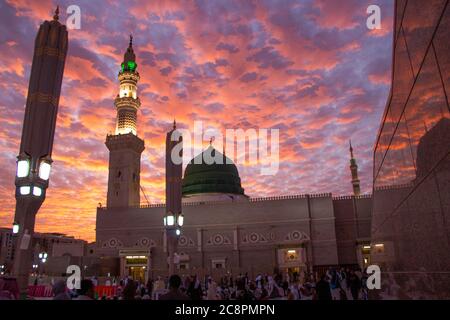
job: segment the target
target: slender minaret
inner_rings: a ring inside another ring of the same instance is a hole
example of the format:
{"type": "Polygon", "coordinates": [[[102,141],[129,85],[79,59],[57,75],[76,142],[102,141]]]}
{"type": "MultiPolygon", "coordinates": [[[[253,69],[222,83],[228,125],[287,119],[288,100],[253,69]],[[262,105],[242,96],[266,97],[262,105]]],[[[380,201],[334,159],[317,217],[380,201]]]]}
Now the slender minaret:
{"type": "Polygon", "coordinates": [[[137,83],[139,80],[139,74],[137,70],[136,58],[133,50],[132,41],[131,34],[129,45],[125,53],[118,76],[120,84],[119,93],[114,102],[117,112],[115,135],[107,135],[106,141],[106,145],[110,152],[109,161],[109,170],[107,200],[107,207],[121,207],[138,206],[140,203],[140,167],[141,153],[145,148],[144,141],[137,136],[137,112],[140,106],[140,101],[137,95],[137,83]]]}
{"type": "Polygon", "coordinates": [[[350,143],[350,153],[351,157],[350,162],[350,167],[352,178],[353,192],[355,196],[359,196],[360,194],[360,181],[358,177],[358,167],[354,158],[352,145],[350,140],[349,145],[350,143]]]}
{"type": "Polygon", "coordinates": [[[182,144],[182,137],[180,132],[176,128],[176,122],[174,121],[172,130],[167,133],[166,140],[166,213],[164,223],[166,229],[166,233],[168,249],[169,276],[176,272],[175,267],[174,255],[177,251],[178,238],[180,234],[184,218],[182,212],[182,157],[183,153],[182,144]]]}
{"type": "Polygon", "coordinates": [[[60,95],[68,43],[68,33],[66,27],[59,22],[59,8],[57,8],[52,21],[46,21],[41,24],[36,38],[23,124],[21,143],[17,163],[17,169],[15,181],[16,189],[15,195],[16,201],[15,219],[14,224],[19,227],[15,240],[15,251],[13,269],[13,274],[17,278],[20,292],[26,291],[28,283],[28,277],[31,267],[33,251],[31,247],[31,242],[34,232],[36,214],[44,201],[49,183],[52,150],[60,95]]]}
{"type": "MultiPolygon", "coordinates": [[[[182,142],[182,138],[181,134],[178,140],[172,140],[172,135],[176,130],[176,122],[174,121],[173,125],[173,129],[167,133],[166,138],[166,212],[172,212],[175,214],[181,213],[182,185],[182,162],[173,161],[172,156],[172,150],[182,142]]],[[[182,147],[178,154],[180,158],[179,160],[182,160],[182,147]]]]}

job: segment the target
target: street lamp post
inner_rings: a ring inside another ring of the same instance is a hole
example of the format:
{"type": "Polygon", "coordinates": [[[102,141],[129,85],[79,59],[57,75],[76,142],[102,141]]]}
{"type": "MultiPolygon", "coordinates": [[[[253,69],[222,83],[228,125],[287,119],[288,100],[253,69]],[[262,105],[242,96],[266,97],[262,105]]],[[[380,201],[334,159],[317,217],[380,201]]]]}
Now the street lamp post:
{"type": "Polygon", "coordinates": [[[175,274],[175,258],[177,250],[178,239],[181,234],[181,228],[184,222],[184,217],[181,212],[175,215],[169,211],[164,218],[164,226],[166,231],[168,254],[169,272],[169,276],[175,274]]]}
{"type": "Polygon", "coordinates": [[[41,274],[45,273],[44,266],[45,262],[46,263],[48,256],[49,255],[45,252],[41,252],[40,254],[39,252],[38,258],[39,256],[40,266],[41,266],[40,271],[39,273],[41,274]]]}
{"type": "Polygon", "coordinates": [[[36,37],[27,98],[25,109],[21,141],[17,164],[15,182],[16,189],[15,193],[16,205],[13,232],[16,232],[14,260],[12,273],[16,277],[21,294],[25,294],[27,290],[32,254],[31,240],[34,232],[36,214],[44,201],[49,181],[52,160],[51,158],[58,108],[62,81],[68,45],[68,33],[66,27],[59,22],[59,9],[57,9],[52,21],[43,21],[36,37]]]}

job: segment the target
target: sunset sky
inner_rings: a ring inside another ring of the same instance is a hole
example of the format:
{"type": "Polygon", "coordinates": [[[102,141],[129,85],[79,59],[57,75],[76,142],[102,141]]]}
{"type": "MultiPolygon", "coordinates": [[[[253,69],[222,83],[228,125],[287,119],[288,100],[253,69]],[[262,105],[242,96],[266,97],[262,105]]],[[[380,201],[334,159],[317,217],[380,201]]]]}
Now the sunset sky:
{"type": "MultiPolygon", "coordinates": [[[[164,138],[175,117],[180,127],[192,129],[195,120],[202,120],[205,127],[210,126],[223,130],[227,128],[277,128],[280,133],[280,168],[276,175],[263,177],[257,164],[238,165],[239,171],[246,194],[253,197],[325,192],[341,195],[351,194],[348,140],[352,141],[359,168],[362,190],[365,194],[371,192],[373,147],[389,91],[392,48],[393,0],[324,0],[280,1],[271,0],[249,1],[242,0],[166,1],[60,1],[60,22],[65,23],[67,5],[76,4],[81,8],[81,30],[69,30],[69,49],[66,62],[52,157],[54,161],[46,200],[37,216],[36,232],[61,232],[91,241],[95,240],[95,218],[97,204],[106,202],[108,151],[104,143],[106,135],[114,132],[116,111],[112,101],[118,92],[117,76],[131,32],[141,80],[137,86],[142,105],[138,115],[138,134],[146,143],[141,162],[141,184],[151,202],[164,202],[164,138]],[[382,30],[370,30],[366,27],[367,7],[374,3],[381,7],[382,30]]],[[[35,36],[41,21],[51,19],[57,3],[49,0],[0,0],[0,85],[1,89],[0,112],[0,226],[11,226],[15,209],[14,189],[15,163],[19,148],[35,36]]]]}

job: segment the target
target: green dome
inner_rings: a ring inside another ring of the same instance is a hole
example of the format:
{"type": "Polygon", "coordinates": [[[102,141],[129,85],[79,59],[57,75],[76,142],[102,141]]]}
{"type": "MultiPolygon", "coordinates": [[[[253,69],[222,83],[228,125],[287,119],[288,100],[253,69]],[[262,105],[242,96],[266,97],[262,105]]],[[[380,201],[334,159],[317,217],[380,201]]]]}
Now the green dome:
{"type": "Polygon", "coordinates": [[[182,186],[182,192],[183,196],[208,193],[223,193],[244,195],[244,190],[241,186],[241,182],[236,165],[228,158],[210,146],[210,147],[190,161],[185,170],[182,186]],[[220,157],[223,159],[222,164],[217,163],[209,164],[205,163],[203,156],[206,152],[206,156],[212,155],[213,159],[220,157]]]}

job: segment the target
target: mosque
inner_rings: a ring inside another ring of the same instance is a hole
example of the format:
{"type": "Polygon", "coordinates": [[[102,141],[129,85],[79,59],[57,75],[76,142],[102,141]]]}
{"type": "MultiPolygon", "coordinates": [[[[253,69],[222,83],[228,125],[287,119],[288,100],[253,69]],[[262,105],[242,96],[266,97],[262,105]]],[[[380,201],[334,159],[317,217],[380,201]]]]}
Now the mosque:
{"type": "MultiPolygon", "coordinates": [[[[245,194],[236,164],[210,145],[204,152],[226,159],[222,164],[199,164],[193,159],[186,167],[182,181],[182,210],[185,220],[178,242],[178,248],[175,258],[179,274],[219,275],[246,273],[253,277],[260,273],[272,273],[275,269],[291,274],[306,271],[317,271],[330,266],[343,265],[363,267],[370,263],[370,230],[372,199],[371,195],[361,195],[356,162],[350,145],[351,156],[350,165],[354,195],[335,197],[330,193],[250,198],[245,194]]],[[[140,205],[140,162],[145,143],[137,134],[137,116],[140,105],[137,89],[139,77],[131,36],[118,77],[120,84],[119,93],[114,101],[117,111],[117,117],[115,134],[106,136],[106,146],[110,152],[107,203],[106,207],[97,207],[95,254],[99,260],[98,275],[127,276],[142,280],[159,275],[168,275],[168,239],[163,223],[165,204],[140,205]]]]}

